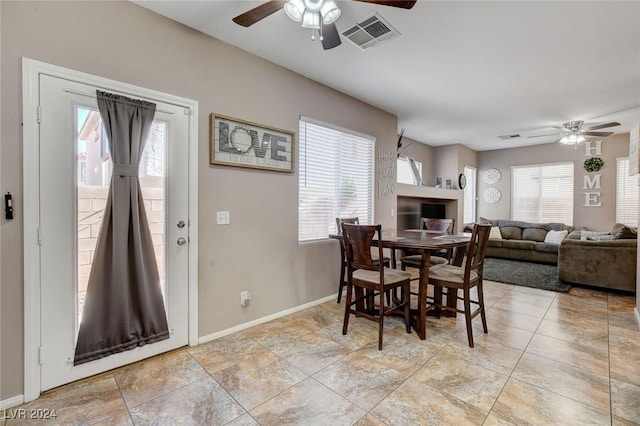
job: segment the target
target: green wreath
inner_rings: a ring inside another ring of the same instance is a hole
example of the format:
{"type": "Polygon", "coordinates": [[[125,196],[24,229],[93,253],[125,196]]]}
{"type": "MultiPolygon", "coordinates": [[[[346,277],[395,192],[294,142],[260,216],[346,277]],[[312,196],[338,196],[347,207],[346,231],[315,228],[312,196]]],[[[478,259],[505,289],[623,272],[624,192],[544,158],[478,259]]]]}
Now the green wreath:
{"type": "Polygon", "coordinates": [[[584,161],[584,169],[588,172],[596,172],[600,170],[604,165],[604,162],[601,158],[597,157],[590,157],[584,161]]]}
{"type": "Polygon", "coordinates": [[[230,134],[230,146],[237,150],[240,155],[246,154],[253,148],[254,142],[253,138],[248,128],[244,126],[240,125],[236,125],[230,134]],[[237,131],[241,131],[245,133],[249,136],[251,142],[247,148],[243,150],[238,147],[235,143],[234,138],[235,140],[235,135],[237,131]]]}

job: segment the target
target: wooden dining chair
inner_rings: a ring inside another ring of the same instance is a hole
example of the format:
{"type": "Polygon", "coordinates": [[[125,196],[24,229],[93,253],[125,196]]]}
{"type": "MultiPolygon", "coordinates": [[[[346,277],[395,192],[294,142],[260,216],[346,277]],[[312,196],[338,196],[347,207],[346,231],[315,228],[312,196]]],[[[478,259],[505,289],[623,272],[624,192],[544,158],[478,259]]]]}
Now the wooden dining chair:
{"type": "Polygon", "coordinates": [[[434,302],[430,305],[439,313],[441,309],[465,314],[467,334],[469,346],[474,347],[472,328],[472,319],[481,314],[481,317],[484,333],[488,333],[483,294],[483,265],[491,224],[475,224],[467,247],[466,256],[463,266],[446,265],[429,270],[428,284],[434,285],[434,302]],[[446,296],[447,301],[451,296],[463,301],[464,310],[450,306],[442,302],[442,296],[446,296]],[[475,286],[477,290],[477,300],[472,300],[470,291],[475,286]],[[477,309],[471,312],[471,304],[478,305],[477,309]],[[462,297],[458,297],[458,290],[462,290],[462,297]],[[448,289],[445,293],[442,288],[448,289]]]}
{"type": "Polygon", "coordinates": [[[346,336],[351,313],[378,322],[379,330],[378,349],[382,350],[384,320],[385,316],[399,312],[403,313],[407,333],[411,333],[410,316],[410,283],[411,273],[386,267],[380,262],[374,262],[371,251],[372,242],[377,236],[377,241],[374,245],[377,250],[378,258],[382,258],[381,225],[368,225],[342,224],[342,234],[346,253],[347,265],[347,288],[344,321],[342,334],[346,336]],[[385,295],[398,288],[402,289],[400,301],[394,298],[385,305],[385,295]],[[366,309],[357,307],[364,305],[363,300],[378,297],[378,306],[370,306],[366,309]],[[365,296],[361,290],[356,293],[356,297],[353,301],[354,288],[364,289],[365,296]]]}
{"type": "MultiPolygon", "coordinates": [[[[453,234],[455,222],[455,219],[443,219],[421,218],[421,229],[445,232],[448,234],[453,234]]],[[[402,270],[406,270],[407,266],[415,268],[421,268],[421,254],[407,254],[400,259],[402,270]]],[[[452,251],[449,250],[444,253],[447,257],[433,256],[430,257],[430,266],[447,264],[452,256],[452,251]]]]}
{"type": "MultiPolygon", "coordinates": [[[[347,264],[345,248],[342,239],[340,242],[341,264],[338,295],[337,299],[337,303],[340,303],[343,290],[347,283],[346,280],[346,276],[347,264]]],[[[349,218],[336,218],[337,231],[341,233],[342,225],[343,223],[350,224],[359,224],[359,217],[351,217],[349,218]]],[[[390,259],[387,257],[383,257],[383,264],[388,267],[390,266],[390,259]]],[[[379,261],[377,254],[373,254],[372,256],[374,263],[379,261]]]]}

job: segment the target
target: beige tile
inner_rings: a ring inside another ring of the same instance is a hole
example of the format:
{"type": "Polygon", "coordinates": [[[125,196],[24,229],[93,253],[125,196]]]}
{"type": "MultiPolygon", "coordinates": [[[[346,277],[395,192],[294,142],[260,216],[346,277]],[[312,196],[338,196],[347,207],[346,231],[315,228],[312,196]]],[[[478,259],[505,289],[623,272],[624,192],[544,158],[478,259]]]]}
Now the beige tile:
{"type": "Polygon", "coordinates": [[[615,311],[609,311],[609,327],[615,327],[625,329],[631,331],[639,331],[639,326],[635,315],[633,312],[615,311]]]}
{"type": "Polygon", "coordinates": [[[212,375],[246,410],[250,410],[297,383],[305,379],[307,375],[273,353],[260,354],[255,359],[238,364],[217,372],[212,375]]]}
{"type": "Polygon", "coordinates": [[[113,376],[109,374],[104,374],[67,385],[45,393],[38,399],[29,403],[4,411],[3,415],[7,418],[7,425],[19,424],[26,425],[58,424],[62,425],[88,423],[96,423],[108,419],[116,413],[126,412],[126,406],[121,396],[113,376]],[[19,419],[10,419],[23,413],[25,418],[19,419]],[[51,418],[42,418],[46,414],[51,418]]]}
{"type": "Polygon", "coordinates": [[[319,329],[307,323],[297,323],[284,317],[251,328],[243,331],[245,336],[269,348],[269,347],[294,340],[304,335],[309,334],[319,329]]]}
{"type": "Polygon", "coordinates": [[[130,365],[114,371],[114,375],[128,408],[133,408],[145,402],[206,377],[207,373],[192,357],[186,350],[177,350],[130,365]]]}
{"type": "Polygon", "coordinates": [[[640,422],[640,385],[636,385],[613,379],[611,381],[611,394],[612,414],[628,421],[640,422]]]}
{"type": "Polygon", "coordinates": [[[384,336],[384,345],[382,350],[378,350],[377,342],[372,342],[359,349],[357,352],[363,355],[401,373],[406,377],[412,374],[423,365],[442,348],[442,346],[426,343],[418,343],[419,339],[416,334],[408,335],[401,330],[393,333],[389,333],[384,336]]]}
{"type": "Polygon", "coordinates": [[[542,319],[546,313],[550,305],[539,305],[537,304],[524,302],[517,300],[510,299],[508,294],[493,305],[492,309],[499,309],[519,313],[534,317],[538,319],[542,319]]]}
{"type": "Polygon", "coordinates": [[[612,423],[610,423],[614,426],[636,426],[640,424],[640,423],[627,420],[614,415],[612,417],[612,423]]]}
{"type": "Polygon", "coordinates": [[[354,426],[388,426],[387,424],[369,414],[366,414],[365,416],[356,423],[355,422],[354,426]]]}
{"type": "Polygon", "coordinates": [[[474,341],[480,342],[484,340],[491,340],[519,350],[524,350],[530,341],[534,333],[518,328],[508,326],[503,324],[495,323],[487,319],[488,334],[484,334],[480,317],[476,317],[473,323],[473,331],[474,341]]]}
{"type": "Polygon", "coordinates": [[[133,426],[134,424],[132,420],[128,411],[122,411],[108,418],[103,420],[96,423],[91,423],[91,426],[133,426]]]}
{"type": "Polygon", "coordinates": [[[609,311],[622,312],[633,312],[636,304],[635,296],[631,294],[608,293],[608,307],[609,311]]]}
{"type": "Polygon", "coordinates": [[[508,376],[513,370],[522,354],[522,351],[505,345],[499,342],[487,339],[479,339],[475,343],[474,349],[468,346],[467,336],[461,334],[448,346],[456,356],[480,366],[508,376]]]}
{"type": "Polygon", "coordinates": [[[555,293],[545,292],[526,292],[514,290],[502,297],[501,302],[508,302],[514,304],[528,304],[537,306],[545,309],[549,307],[555,298],[555,293]]]}
{"type": "Polygon", "coordinates": [[[568,294],[565,293],[558,296],[564,297],[569,296],[586,298],[584,299],[596,300],[598,299],[607,300],[609,293],[606,291],[598,290],[591,288],[587,287],[573,286],[568,294]]]}
{"type": "Polygon", "coordinates": [[[605,376],[609,376],[609,352],[606,340],[602,341],[594,339],[586,339],[582,341],[571,341],[563,340],[539,334],[535,334],[526,350],[526,353],[533,354],[579,368],[587,370],[593,373],[605,376]]]}
{"type": "Polygon", "coordinates": [[[624,336],[612,335],[609,337],[611,378],[635,384],[640,386],[640,338],[628,337],[624,336]]]}
{"type": "Polygon", "coordinates": [[[249,413],[256,419],[259,424],[270,425],[301,425],[305,424],[342,425],[351,425],[364,416],[365,412],[354,404],[341,397],[313,379],[309,378],[299,383],[255,408],[249,413]]]}
{"type": "Polygon", "coordinates": [[[486,426],[500,425],[605,425],[610,424],[610,415],[606,412],[601,411],[582,403],[536,386],[510,378],[484,423],[486,426]]]}
{"type": "Polygon", "coordinates": [[[353,353],[312,376],[321,383],[366,411],[370,410],[394,390],[406,379],[405,375],[368,358],[358,353],[353,353]]]}
{"type": "Polygon", "coordinates": [[[354,351],[374,341],[377,342],[378,338],[378,333],[377,324],[364,318],[355,318],[351,316],[346,336],[342,334],[342,325],[329,327],[318,330],[317,334],[326,337],[347,348],[354,351]]]}
{"type": "Polygon", "coordinates": [[[559,295],[551,305],[546,317],[552,319],[566,317],[585,317],[594,320],[607,320],[607,301],[602,299],[593,299],[581,297],[559,295]]]}
{"type": "Polygon", "coordinates": [[[601,345],[606,347],[608,338],[609,330],[606,322],[600,321],[595,321],[584,318],[578,321],[576,320],[550,319],[544,318],[537,330],[536,333],[567,341],[576,342],[589,342],[589,344],[601,345]]]}
{"type": "Polygon", "coordinates": [[[486,311],[488,326],[491,324],[505,324],[515,328],[519,328],[531,332],[535,332],[542,319],[540,318],[522,313],[501,309],[495,306],[486,311]]]}
{"type": "Polygon", "coordinates": [[[214,373],[228,367],[254,358],[269,351],[267,348],[241,333],[237,333],[206,343],[187,349],[203,368],[204,367],[209,373],[214,373]]]}
{"type": "Polygon", "coordinates": [[[319,306],[315,306],[288,316],[288,319],[296,323],[305,325],[310,329],[319,330],[317,329],[333,326],[341,326],[343,322],[343,315],[344,313],[342,309],[338,312],[333,312],[319,306]]]}
{"type": "Polygon", "coordinates": [[[410,378],[397,389],[387,398],[368,413],[388,425],[481,425],[486,412],[470,404],[464,402],[454,397],[436,390],[426,384],[414,379],[410,378]]]}
{"type": "Polygon", "coordinates": [[[185,425],[222,425],[246,413],[244,409],[211,377],[207,377],[143,404],[131,410],[131,417],[136,425],[176,424],[185,425]]]}
{"type": "Polygon", "coordinates": [[[581,368],[574,367],[532,354],[525,353],[515,369],[511,377],[556,393],[575,400],[605,412],[610,412],[610,401],[609,380],[607,376],[598,375],[581,368]]]}
{"type": "Polygon", "coordinates": [[[479,366],[461,358],[448,346],[441,351],[412,376],[415,379],[426,383],[432,387],[473,405],[486,412],[490,410],[507,380],[508,376],[479,366]]]}
{"type": "Polygon", "coordinates": [[[272,351],[292,364],[307,374],[313,374],[351,353],[352,351],[328,338],[316,333],[312,333],[289,342],[276,345],[271,348],[272,351]]]}

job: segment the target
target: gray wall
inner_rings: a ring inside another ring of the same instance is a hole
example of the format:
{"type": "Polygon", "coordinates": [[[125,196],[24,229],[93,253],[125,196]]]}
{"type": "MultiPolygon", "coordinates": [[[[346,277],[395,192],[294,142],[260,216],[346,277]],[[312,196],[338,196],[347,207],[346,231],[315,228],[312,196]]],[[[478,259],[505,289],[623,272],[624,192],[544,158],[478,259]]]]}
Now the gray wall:
{"type": "MultiPolygon", "coordinates": [[[[0,400],[23,393],[23,274],[22,247],[21,56],[197,100],[201,111],[198,118],[199,138],[199,334],[203,336],[333,294],[337,291],[339,249],[336,242],[298,246],[297,240],[298,175],[209,165],[208,115],[214,112],[297,132],[299,114],[377,137],[376,155],[380,150],[396,155],[397,119],[392,115],[226,44],[127,2],[0,2],[2,49],[1,177],[3,190],[11,189],[15,196],[16,219],[10,222],[2,221],[1,272],[0,400]],[[214,217],[217,210],[231,211],[231,226],[216,226],[214,217]],[[243,289],[252,293],[251,307],[240,308],[238,294],[243,289]],[[274,100],[267,105],[258,100],[274,100]]],[[[396,196],[376,196],[376,221],[384,226],[396,225],[390,211],[396,208],[396,196]]]]}
{"type": "Polygon", "coordinates": [[[479,163],[478,176],[478,215],[490,219],[510,219],[510,211],[511,166],[569,161],[574,161],[574,211],[573,226],[584,226],[594,230],[610,230],[615,223],[616,171],[616,158],[628,156],[629,146],[629,133],[607,137],[602,143],[602,158],[605,164],[601,171],[601,207],[583,207],[584,201],[583,175],[587,174],[583,167],[583,163],[586,158],[584,144],[580,144],[577,148],[556,143],[508,149],[478,152],[479,163]],[[498,188],[502,194],[502,198],[497,203],[491,204],[485,202],[482,195],[491,186],[498,188]],[[490,168],[497,168],[502,174],[500,181],[494,185],[488,185],[483,178],[484,172],[490,168]]]}

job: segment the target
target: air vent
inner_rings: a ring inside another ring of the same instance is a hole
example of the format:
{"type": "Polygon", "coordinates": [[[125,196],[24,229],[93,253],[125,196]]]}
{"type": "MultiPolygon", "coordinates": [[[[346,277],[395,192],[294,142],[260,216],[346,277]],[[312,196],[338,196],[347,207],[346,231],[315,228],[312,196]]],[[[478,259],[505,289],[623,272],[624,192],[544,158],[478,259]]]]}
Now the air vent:
{"type": "Polygon", "coordinates": [[[520,134],[513,134],[509,135],[504,135],[498,136],[499,139],[504,140],[508,140],[518,138],[522,137],[521,136],[520,134]]]}
{"type": "Polygon", "coordinates": [[[401,34],[379,15],[376,12],[374,15],[359,23],[354,24],[353,26],[343,32],[341,34],[363,50],[367,50],[383,42],[395,38],[401,34]]]}

